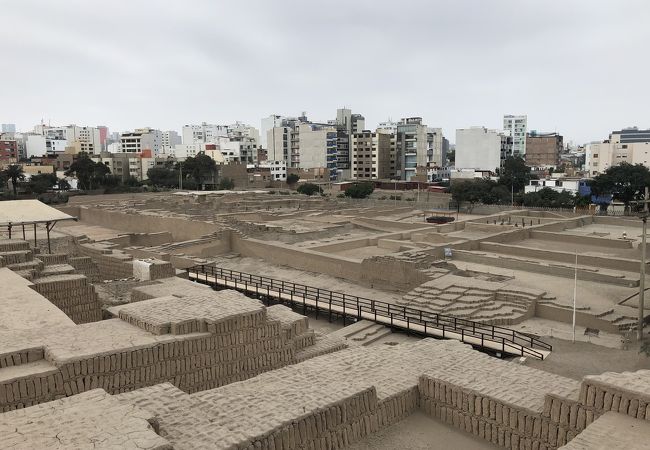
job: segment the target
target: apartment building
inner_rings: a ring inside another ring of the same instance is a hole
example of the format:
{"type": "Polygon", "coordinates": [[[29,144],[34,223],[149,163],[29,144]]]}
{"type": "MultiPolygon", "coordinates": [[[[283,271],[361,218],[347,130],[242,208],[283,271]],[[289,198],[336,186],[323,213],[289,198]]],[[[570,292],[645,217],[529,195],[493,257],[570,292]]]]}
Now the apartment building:
{"type": "Polygon", "coordinates": [[[585,169],[592,177],[605,172],[608,168],[616,166],[623,162],[634,164],[643,164],[650,169],[650,129],[642,130],[635,127],[611,132],[609,138],[601,143],[592,143],[587,145],[585,151],[585,169]]]}
{"type": "Polygon", "coordinates": [[[205,121],[201,125],[184,125],[182,129],[182,143],[185,144],[208,143],[214,142],[219,136],[228,136],[228,126],[224,125],[207,124],[205,121]]]}
{"type": "MultiPolygon", "coordinates": [[[[526,138],[526,164],[531,167],[541,167],[548,166],[557,167],[559,163],[560,154],[563,148],[563,137],[557,133],[539,133],[535,131],[531,131],[526,138]]],[[[513,139],[513,148],[514,146],[514,137],[513,139]]]]}
{"type": "Polygon", "coordinates": [[[111,174],[120,178],[123,182],[131,176],[141,181],[148,179],[147,171],[156,166],[156,158],[152,156],[149,152],[141,153],[126,152],[118,153],[109,153],[105,152],[97,155],[91,155],[92,160],[106,165],[110,170],[111,174]]]}
{"type": "Polygon", "coordinates": [[[17,141],[14,139],[6,139],[2,136],[0,136],[0,168],[9,165],[17,163],[19,159],[17,141]]]}
{"type": "Polygon", "coordinates": [[[455,168],[460,169],[471,169],[488,170],[493,172],[501,167],[503,162],[507,157],[512,155],[512,138],[509,133],[505,133],[495,130],[490,130],[484,127],[471,127],[469,128],[456,130],[456,145],[455,168]]]}
{"type": "Polygon", "coordinates": [[[391,133],[380,130],[374,132],[367,130],[353,134],[351,142],[352,168],[352,179],[388,179],[393,177],[395,173],[395,135],[391,133]]]}
{"type": "MultiPolygon", "coordinates": [[[[416,175],[418,167],[424,168],[442,166],[446,157],[446,142],[440,128],[430,128],[423,124],[421,117],[412,117],[403,119],[396,124],[396,145],[397,149],[396,168],[396,175],[404,180],[409,181],[416,175]]],[[[386,130],[391,130],[391,123],[382,123],[379,128],[386,130]]]]}
{"type": "Polygon", "coordinates": [[[527,153],[526,143],[527,131],[527,115],[504,115],[503,122],[503,131],[509,131],[512,138],[512,152],[513,156],[519,156],[523,158],[527,153]]]}
{"type": "Polygon", "coordinates": [[[141,153],[146,150],[150,150],[153,156],[157,156],[162,153],[162,131],[146,127],[145,128],[137,129],[132,132],[125,132],[120,135],[120,151],[123,153],[141,153]]]}
{"type": "Polygon", "coordinates": [[[181,136],[177,132],[172,130],[166,131],[161,131],[161,152],[164,154],[170,154],[174,146],[182,144],[181,136]]]}
{"type": "Polygon", "coordinates": [[[291,134],[291,167],[303,169],[317,169],[322,168],[326,169],[329,174],[329,180],[337,180],[337,129],[328,125],[309,123],[301,123],[291,134]]]}

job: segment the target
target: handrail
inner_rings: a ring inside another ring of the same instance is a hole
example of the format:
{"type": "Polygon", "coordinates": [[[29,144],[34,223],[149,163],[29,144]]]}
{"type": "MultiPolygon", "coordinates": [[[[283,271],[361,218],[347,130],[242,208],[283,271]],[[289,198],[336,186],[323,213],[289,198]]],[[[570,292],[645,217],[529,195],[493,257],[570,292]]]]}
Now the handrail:
{"type": "Polygon", "coordinates": [[[487,340],[501,344],[505,353],[507,347],[514,347],[522,355],[526,354],[543,359],[543,353],[536,351],[535,348],[551,351],[552,346],[531,335],[507,328],[494,325],[489,325],[461,318],[394,304],[301,284],[208,265],[198,265],[186,269],[188,273],[195,272],[197,281],[204,281],[209,284],[208,275],[213,276],[217,285],[217,275],[226,281],[235,282],[235,288],[250,290],[249,285],[253,286],[256,293],[270,295],[274,293],[290,295],[290,303],[301,303],[305,309],[307,299],[320,302],[332,312],[332,305],[343,308],[343,313],[348,314],[348,309],[354,309],[358,318],[364,312],[374,315],[376,322],[378,315],[390,320],[392,325],[396,319],[406,323],[407,331],[412,323],[428,328],[442,330],[443,336],[448,332],[460,333],[462,342],[467,337],[481,338],[481,342],[487,340]],[[206,274],[205,280],[200,280],[199,273],[206,274]],[[236,286],[240,281],[244,286],[236,286]]]}

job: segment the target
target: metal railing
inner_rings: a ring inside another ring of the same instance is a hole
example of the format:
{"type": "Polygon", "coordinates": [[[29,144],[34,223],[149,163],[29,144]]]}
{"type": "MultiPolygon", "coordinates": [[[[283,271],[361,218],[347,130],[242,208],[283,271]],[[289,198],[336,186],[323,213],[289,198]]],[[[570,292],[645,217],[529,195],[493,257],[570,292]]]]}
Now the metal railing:
{"type": "Polygon", "coordinates": [[[273,298],[297,306],[302,305],[304,313],[308,308],[340,315],[354,317],[358,319],[372,320],[378,323],[429,336],[457,339],[475,346],[507,353],[544,359],[544,353],[536,350],[552,351],[552,346],[531,335],[507,328],[478,322],[423,310],[305,285],[208,265],[199,265],[187,269],[189,279],[210,285],[226,287],[273,298]]]}

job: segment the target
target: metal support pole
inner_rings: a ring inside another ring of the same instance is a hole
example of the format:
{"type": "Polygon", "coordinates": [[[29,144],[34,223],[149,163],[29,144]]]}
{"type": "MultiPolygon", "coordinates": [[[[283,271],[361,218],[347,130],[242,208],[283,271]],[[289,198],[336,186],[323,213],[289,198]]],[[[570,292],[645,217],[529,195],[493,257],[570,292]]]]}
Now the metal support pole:
{"type": "MultiPolygon", "coordinates": [[[[637,335],[638,340],[641,341],[643,338],[644,312],[644,302],[645,280],[646,252],[647,215],[643,215],[642,220],[643,223],[642,228],[641,262],[640,273],[639,295],[637,335]]],[[[647,210],[647,202],[644,207],[644,210],[647,210]]],[[[646,198],[647,196],[647,187],[646,189],[646,198]]],[[[644,214],[648,214],[645,211],[644,214]]]]}
{"type": "Polygon", "coordinates": [[[35,249],[37,245],[37,232],[36,223],[34,223],[34,245],[35,249]]]}
{"type": "Polygon", "coordinates": [[[24,223],[23,225],[22,223],[22,228],[23,240],[26,240],[25,227],[24,223]]]}
{"type": "Polygon", "coordinates": [[[51,254],[51,250],[50,235],[50,222],[46,222],[47,239],[48,247],[48,253],[51,254]]]}

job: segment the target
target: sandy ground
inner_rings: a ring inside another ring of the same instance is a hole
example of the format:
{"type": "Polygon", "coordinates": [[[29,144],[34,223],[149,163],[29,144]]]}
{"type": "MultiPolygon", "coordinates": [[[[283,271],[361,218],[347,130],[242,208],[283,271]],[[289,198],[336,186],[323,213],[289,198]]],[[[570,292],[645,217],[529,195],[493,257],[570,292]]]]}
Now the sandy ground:
{"type": "Polygon", "coordinates": [[[420,411],[416,412],[403,420],[370,436],[347,448],[351,450],[387,450],[398,449],[421,450],[473,450],[494,449],[499,448],[487,442],[460,430],[442,423],[420,411]]]}
{"type": "MultiPolygon", "coordinates": [[[[534,317],[516,325],[509,325],[508,328],[541,336],[551,337],[561,339],[565,341],[571,341],[573,337],[573,333],[571,324],[544,319],[534,317]]],[[[585,328],[577,326],[575,337],[576,341],[591,343],[601,346],[613,349],[618,349],[622,348],[621,335],[602,331],[601,330],[597,336],[585,335],[585,328]]]]}
{"type": "Polygon", "coordinates": [[[579,380],[586,375],[599,374],[606,372],[615,372],[634,371],[642,369],[650,369],[650,358],[644,354],[639,352],[639,346],[635,343],[631,344],[628,350],[615,349],[584,342],[573,342],[555,338],[544,338],[544,341],[553,346],[553,351],[546,360],[542,361],[527,358],[525,365],[579,380]]]}

